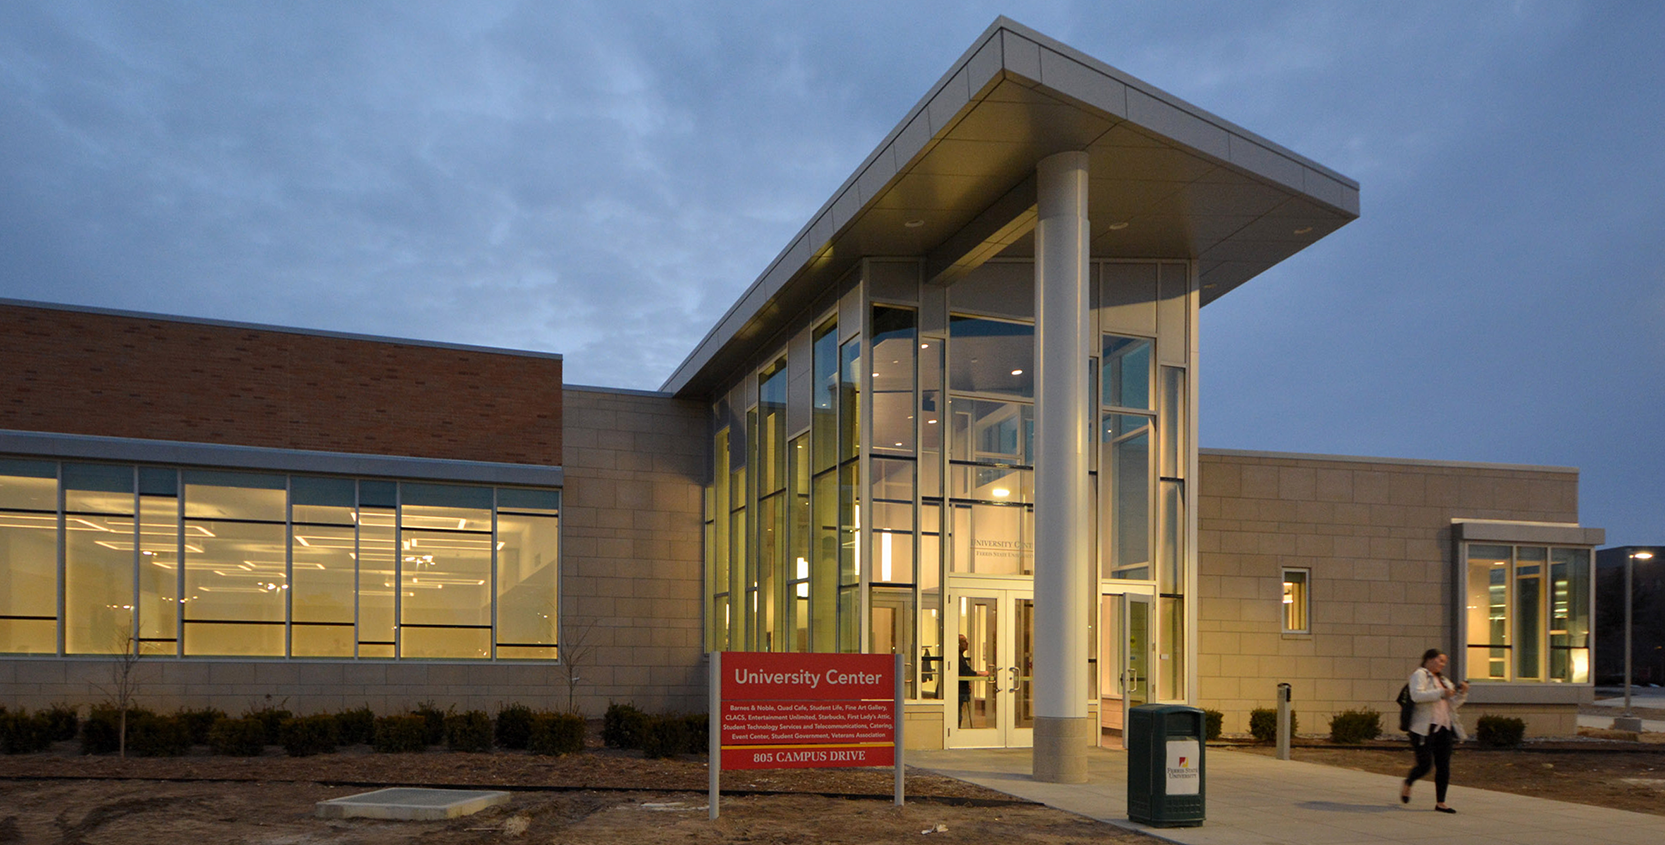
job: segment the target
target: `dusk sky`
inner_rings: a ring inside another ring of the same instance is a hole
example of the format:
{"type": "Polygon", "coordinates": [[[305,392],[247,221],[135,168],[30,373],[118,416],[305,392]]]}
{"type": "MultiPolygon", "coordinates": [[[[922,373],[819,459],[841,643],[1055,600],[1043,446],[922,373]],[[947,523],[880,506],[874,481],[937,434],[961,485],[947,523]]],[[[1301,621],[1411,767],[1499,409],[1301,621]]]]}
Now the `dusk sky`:
{"type": "Polygon", "coordinates": [[[1004,14],[1359,181],[1362,218],[1203,309],[1200,368],[1202,446],[1580,467],[1583,524],[1607,528],[1609,544],[1665,543],[1665,3],[1652,3],[678,3],[0,2],[0,297],[558,352],[570,383],[655,389],[856,166],[998,14],[1004,14]]]}

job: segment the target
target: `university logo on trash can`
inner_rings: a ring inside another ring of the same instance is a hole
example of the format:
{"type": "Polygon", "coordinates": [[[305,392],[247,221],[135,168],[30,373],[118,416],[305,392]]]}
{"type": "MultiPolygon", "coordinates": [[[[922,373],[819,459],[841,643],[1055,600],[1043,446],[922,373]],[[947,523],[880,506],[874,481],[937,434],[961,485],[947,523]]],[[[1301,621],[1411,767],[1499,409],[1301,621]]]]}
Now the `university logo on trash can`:
{"type": "Polygon", "coordinates": [[[1169,740],[1166,744],[1166,795],[1196,795],[1200,793],[1201,773],[1195,764],[1200,752],[1200,743],[1196,740],[1169,740]]]}

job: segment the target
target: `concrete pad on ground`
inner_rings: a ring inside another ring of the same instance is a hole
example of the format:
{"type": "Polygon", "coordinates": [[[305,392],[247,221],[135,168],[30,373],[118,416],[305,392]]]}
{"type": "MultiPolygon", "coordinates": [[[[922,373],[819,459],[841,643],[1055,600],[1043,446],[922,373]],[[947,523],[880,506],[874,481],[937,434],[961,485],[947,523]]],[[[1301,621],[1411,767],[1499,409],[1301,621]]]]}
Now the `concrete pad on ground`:
{"type": "Polygon", "coordinates": [[[1029,749],[909,751],[909,765],[1184,845],[1238,845],[1242,843],[1284,842],[1308,845],[1367,845],[1371,843],[1446,843],[1459,840],[1466,845],[1557,845],[1571,838],[1596,845],[1659,845],[1665,817],[1482,790],[1453,784],[1447,796],[1457,815],[1434,813],[1432,782],[1419,782],[1408,806],[1398,802],[1399,777],[1210,748],[1206,757],[1206,823],[1196,828],[1154,828],[1128,821],[1126,810],[1126,754],[1095,749],[1089,756],[1089,783],[1068,785],[1042,783],[1031,779],[1029,749]]]}
{"type": "Polygon", "coordinates": [[[498,791],[416,788],[389,788],[318,802],[314,807],[319,818],[340,818],[355,817],[396,820],[443,820],[472,814],[509,800],[509,793],[498,791]]]}
{"type": "MultiPolygon", "coordinates": [[[[1577,719],[1578,727],[1600,729],[1605,730],[1613,728],[1615,717],[1619,715],[1618,708],[1613,715],[1603,714],[1578,714],[1577,719]]],[[[1641,719],[1642,731],[1652,733],[1665,732],[1665,720],[1641,719]]]]}

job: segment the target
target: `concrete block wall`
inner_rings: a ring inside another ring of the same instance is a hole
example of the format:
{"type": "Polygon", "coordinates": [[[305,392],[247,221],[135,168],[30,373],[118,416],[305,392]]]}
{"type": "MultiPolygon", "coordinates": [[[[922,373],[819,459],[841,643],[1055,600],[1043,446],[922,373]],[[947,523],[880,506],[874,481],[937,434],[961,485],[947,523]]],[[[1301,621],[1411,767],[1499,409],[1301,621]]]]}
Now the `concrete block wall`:
{"type": "MultiPolygon", "coordinates": [[[[1223,711],[1226,733],[1246,732],[1249,710],[1275,706],[1275,684],[1289,682],[1302,733],[1324,733],[1334,712],[1366,706],[1393,715],[1393,699],[1427,647],[1453,651],[1450,628],[1452,518],[1577,523],[1578,474],[1564,469],[1203,450],[1200,459],[1198,652],[1199,706],[1223,711]],[[1289,635],[1282,631],[1282,567],[1310,568],[1310,633],[1289,635]]],[[[1535,732],[1560,731],[1570,705],[1549,706],[1528,725],[1535,732]]]]}

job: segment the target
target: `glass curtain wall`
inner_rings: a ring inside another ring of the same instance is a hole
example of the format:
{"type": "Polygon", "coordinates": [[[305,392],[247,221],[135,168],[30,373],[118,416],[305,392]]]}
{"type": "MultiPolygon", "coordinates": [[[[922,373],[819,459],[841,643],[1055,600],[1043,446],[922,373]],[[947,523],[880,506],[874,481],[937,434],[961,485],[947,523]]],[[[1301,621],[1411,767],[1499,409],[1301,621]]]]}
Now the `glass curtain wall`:
{"type": "MultiPolygon", "coordinates": [[[[1035,332],[1034,321],[979,312],[974,301],[1009,303],[1023,296],[1005,292],[969,295],[960,311],[871,302],[859,313],[864,332],[830,319],[810,329],[804,362],[775,357],[753,374],[757,405],[743,412],[728,407],[739,389],[716,402],[713,477],[706,494],[711,649],[895,652],[907,654],[909,697],[942,697],[944,582],[946,576],[1024,577],[1033,575],[1033,476],[1035,332]],[[809,382],[803,395],[788,387],[787,364],[809,382]],[[797,418],[789,396],[808,403],[807,417],[797,418]]],[[[1180,292],[1163,313],[1187,318],[1188,268],[1148,265],[1149,291],[1123,298],[1148,313],[1149,328],[1103,333],[1093,358],[1093,422],[1103,441],[1093,458],[1101,576],[1155,588],[1162,651],[1161,698],[1183,698],[1185,677],[1186,481],[1190,463],[1185,322],[1179,322],[1173,348],[1157,356],[1157,281],[1180,292]]]]}
{"type": "Polygon", "coordinates": [[[106,464],[0,460],[0,652],[15,654],[139,654],[184,657],[487,659],[554,659],[556,654],[560,491],[482,487],[106,464]]]}

